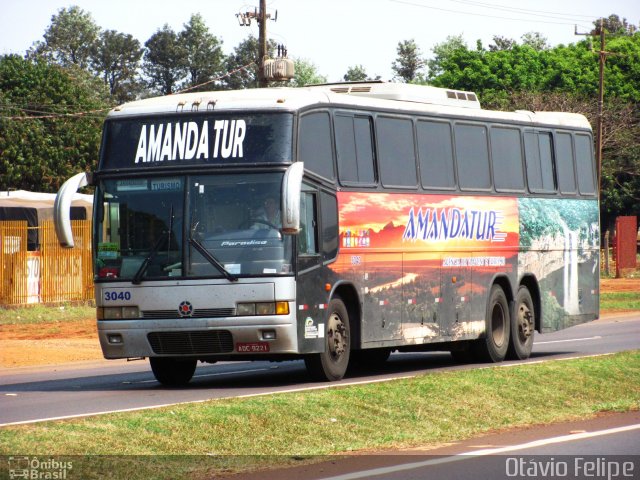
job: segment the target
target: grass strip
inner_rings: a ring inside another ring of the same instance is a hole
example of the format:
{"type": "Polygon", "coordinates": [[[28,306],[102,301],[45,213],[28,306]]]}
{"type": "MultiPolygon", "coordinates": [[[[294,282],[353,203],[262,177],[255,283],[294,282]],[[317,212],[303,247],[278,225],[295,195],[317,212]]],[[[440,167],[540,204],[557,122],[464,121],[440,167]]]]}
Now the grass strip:
{"type": "Polygon", "coordinates": [[[8,307],[0,308],[0,325],[35,324],[54,322],[73,322],[90,318],[95,320],[96,314],[95,306],[87,305],[70,305],[48,306],[37,304],[29,307],[20,307],[14,308],[8,307]]]}
{"type": "MultiPolygon", "coordinates": [[[[298,393],[277,394],[243,399],[224,399],[160,409],[0,428],[0,455],[198,455],[209,460],[185,463],[178,457],[162,457],[178,470],[188,468],[189,478],[204,478],[220,472],[295,461],[297,457],[331,455],[360,450],[387,449],[440,443],[468,438],[490,430],[588,417],[602,411],[625,411],[640,408],[640,350],[599,357],[550,362],[504,368],[498,367],[451,372],[430,373],[411,379],[298,393]]],[[[184,473],[152,461],[136,470],[142,478],[177,478],[184,473]]]]}
{"type": "Polygon", "coordinates": [[[618,310],[640,310],[640,292],[610,292],[601,294],[600,305],[601,310],[615,311],[618,310]]]}

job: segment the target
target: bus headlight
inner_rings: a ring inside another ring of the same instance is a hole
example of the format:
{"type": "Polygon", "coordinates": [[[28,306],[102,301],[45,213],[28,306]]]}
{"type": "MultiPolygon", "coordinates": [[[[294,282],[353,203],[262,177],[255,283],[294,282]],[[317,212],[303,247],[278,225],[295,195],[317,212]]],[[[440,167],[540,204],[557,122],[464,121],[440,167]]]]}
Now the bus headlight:
{"type": "Polygon", "coordinates": [[[140,314],[138,306],[127,306],[123,307],[97,307],[97,320],[112,320],[131,319],[140,318],[140,314]]]}
{"type": "Polygon", "coordinates": [[[279,301],[277,302],[269,302],[247,303],[238,303],[236,307],[236,315],[239,316],[272,315],[289,315],[289,303],[286,301],[279,301]]]}

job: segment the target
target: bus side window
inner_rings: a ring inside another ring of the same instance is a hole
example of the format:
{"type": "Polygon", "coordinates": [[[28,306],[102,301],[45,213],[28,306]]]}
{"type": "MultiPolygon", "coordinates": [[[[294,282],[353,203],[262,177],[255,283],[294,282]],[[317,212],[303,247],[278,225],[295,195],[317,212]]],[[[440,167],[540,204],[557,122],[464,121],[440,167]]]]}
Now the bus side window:
{"type": "Polygon", "coordinates": [[[333,153],[330,118],[328,112],[314,112],[301,117],[299,131],[299,159],[304,162],[306,169],[328,179],[334,180],[333,153]]]}
{"type": "Polygon", "coordinates": [[[536,193],[554,193],[556,190],[556,171],[553,150],[553,144],[550,132],[542,132],[524,131],[525,157],[528,184],[531,192],[536,193]]]}
{"type": "Polygon", "coordinates": [[[381,181],[384,187],[409,188],[415,189],[417,185],[417,179],[413,124],[410,118],[378,117],[376,121],[376,128],[380,176],[381,181]]]}
{"type": "Polygon", "coordinates": [[[456,186],[455,180],[451,128],[449,123],[430,121],[417,121],[418,152],[420,164],[420,174],[423,187],[430,188],[454,190],[456,186]]]}
{"type": "Polygon", "coordinates": [[[576,193],[576,183],[574,170],[573,147],[572,138],[569,133],[557,133],[556,136],[557,156],[559,185],[561,193],[576,193]]]}
{"type": "Polygon", "coordinates": [[[338,164],[338,175],[342,184],[374,185],[375,180],[374,172],[372,126],[371,118],[367,116],[356,116],[348,114],[337,114],[335,118],[335,126],[336,148],[338,164]]]}
{"type": "Polygon", "coordinates": [[[337,200],[335,196],[325,192],[320,192],[320,204],[322,235],[322,245],[323,261],[329,261],[335,259],[338,253],[339,240],[338,227],[338,215],[337,200]]]}
{"type": "Polygon", "coordinates": [[[520,132],[519,128],[491,127],[490,136],[493,166],[494,184],[497,192],[522,192],[524,189],[524,179],[522,163],[522,150],[520,132]]]}
{"type": "Polygon", "coordinates": [[[581,134],[576,134],[575,137],[576,163],[578,175],[578,184],[579,190],[582,195],[591,195],[595,194],[594,167],[594,161],[592,149],[592,141],[590,136],[581,134]]]}
{"type": "Polygon", "coordinates": [[[458,176],[461,190],[489,190],[491,187],[491,183],[487,137],[487,129],[484,125],[468,124],[456,124],[454,130],[458,176]]]}
{"type": "Polygon", "coordinates": [[[301,192],[300,231],[298,237],[298,252],[302,255],[318,255],[317,240],[317,236],[316,197],[314,193],[306,192],[301,192]]]}

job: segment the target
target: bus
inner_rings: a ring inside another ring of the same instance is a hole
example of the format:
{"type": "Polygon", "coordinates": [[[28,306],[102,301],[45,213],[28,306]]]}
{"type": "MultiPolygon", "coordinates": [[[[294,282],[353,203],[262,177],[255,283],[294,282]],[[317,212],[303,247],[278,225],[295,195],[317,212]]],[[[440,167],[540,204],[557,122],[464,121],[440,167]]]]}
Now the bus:
{"type": "Polygon", "coordinates": [[[98,334],[105,359],[148,358],[155,378],[164,385],[184,385],[191,380],[198,362],[303,359],[310,376],[321,381],[341,380],[349,366],[383,364],[393,351],[448,351],[460,362],[529,358],[535,332],[549,332],[599,318],[599,203],[591,126],[583,115],[570,113],[485,111],[473,92],[396,83],[364,82],[171,95],[132,102],[113,109],[106,117],[97,171],[70,177],[57,194],[54,223],[62,246],[75,245],[68,211],[72,194],[85,185],[95,186],[93,241],[98,334]]]}

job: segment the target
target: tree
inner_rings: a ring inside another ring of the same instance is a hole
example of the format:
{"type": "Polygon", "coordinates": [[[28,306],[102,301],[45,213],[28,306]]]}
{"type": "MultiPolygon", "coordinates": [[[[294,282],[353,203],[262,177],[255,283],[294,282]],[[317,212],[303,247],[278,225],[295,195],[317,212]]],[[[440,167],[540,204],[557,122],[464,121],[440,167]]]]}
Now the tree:
{"type": "Polygon", "coordinates": [[[185,76],[187,69],[187,52],[185,47],[181,45],[178,36],[166,23],[163,28],[154,33],[145,43],[146,51],[144,55],[143,70],[148,79],[148,85],[159,93],[165,95],[174,93],[178,84],[185,76]]]}
{"type": "Polygon", "coordinates": [[[110,93],[119,104],[135,98],[141,87],[137,79],[140,60],[144,50],[140,47],[140,42],[128,34],[119,33],[114,30],[106,30],[101,33],[92,54],[91,64],[94,71],[102,78],[109,89],[110,93]]]}
{"type": "Polygon", "coordinates": [[[291,83],[292,86],[301,87],[306,85],[327,83],[327,77],[319,74],[317,70],[317,67],[314,63],[307,59],[295,59],[295,76],[291,83]]]}
{"type": "Polygon", "coordinates": [[[413,39],[407,40],[398,43],[397,50],[398,57],[396,59],[392,64],[392,68],[395,73],[395,77],[400,79],[405,82],[411,82],[420,78],[420,71],[425,67],[425,62],[421,57],[421,53],[417,45],[413,39]]]}
{"type": "MultiPolygon", "coordinates": [[[[620,19],[619,15],[613,14],[606,18],[603,19],[603,24],[605,31],[610,34],[623,35],[634,35],[639,29],[634,25],[628,23],[626,18],[620,19]]],[[[593,22],[595,27],[591,34],[595,36],[600,34],[600,19],[593,22]]]]}
{"type": "Polygon", "coordinates": [[[89,68],[91,55],[98,38],[99,28],[94,21],[91,14],[76,6],[72,6],[67,9],[63,8],[59,10],[57,15],[52,16],[51,24],[44,34],[44,42],[37,42],[28,54],[32,56],[42,56],[51,59],[60,65],[67,67],[73,65],[85,70],[89,68]]]}
{"type": "MultiPolygon", "coordinates": [[[[222,41],[210,33],[208,28],[205,23],[203,17],[199,14],[193,14],[188,23],[184,25],[184,30],[179,33],[178,40],[181,45],[186,51],[187,79],[182,88],[193,87],[209,81],[221,75],[223,71],[223,64],[222,41]]],[[[202,89],[211,89],[211,85],[206,85],[202,89]]]]}
{"type": "Polygon", "coordinates": [[[370,80],[365,69],[362,65],[358,65],[353,67],[349,67],[348,72],[343,76],[344,81],[351,82],[357,82],[370,80]]]}
{"type": "Polygon", "coordinates": [[[518,43],[513,39],[500,36],[497,35],[493,37],[493,44],[488,46],[490,51],[510,50],[518,43]]]}
{"type": "Polygon", "coordinates": [[[530,47],[536,50],[545,50],[550,48],[547,41],[547,38],[543,36],[540,32],[528,32],[521,36],[522,44],[530,47]]]}
{"type": "Polygon", "coordinates": [[[461,34],[457,36],[448,36],[444,42],[435,45],[432,49],[434,56],[433,58],[427,61],[428,75],[430,79],[436,78],[440,75],[445,72],[446,69],[443,64],[447,62],[452,53],[458,50],[462,50],[467,51],[467,46],[461,34]]]}
{"type": "MultiPolygon", "coordinates": [[[[235,72],[232,74],[228,74],[222,81],[226,89],[233,89],[258,88],[257,76],[258,70],[260,64],[258,44],[258,40],[251,34],[248,38],[241,42],[225,60],[225,67],[227,72],[235,72]]],[[[278,45],[273,40],[269,40],[267,46],[268,56],[273,57],[278,45]]]]}
{"type": "Polygon", "coordinates": [[[22,58],[16,55],[0,56],[0,166],[0,190],[15,189],[25,189],[46,192],[55,192],[66,178],[77,172],[95,169],[97,161],[103,120],[110,106],[108,93],[102,82],[77,67],[65,68],[42,61],[22,58]]]}

